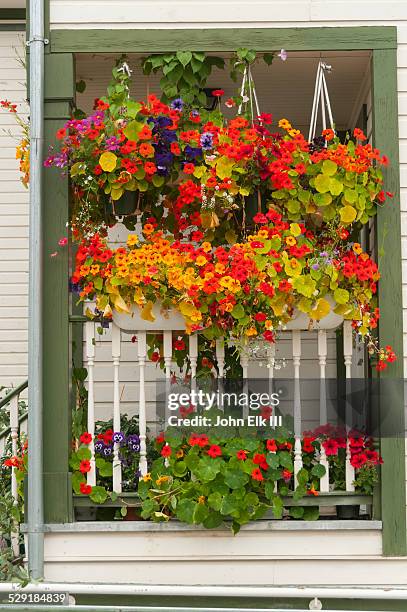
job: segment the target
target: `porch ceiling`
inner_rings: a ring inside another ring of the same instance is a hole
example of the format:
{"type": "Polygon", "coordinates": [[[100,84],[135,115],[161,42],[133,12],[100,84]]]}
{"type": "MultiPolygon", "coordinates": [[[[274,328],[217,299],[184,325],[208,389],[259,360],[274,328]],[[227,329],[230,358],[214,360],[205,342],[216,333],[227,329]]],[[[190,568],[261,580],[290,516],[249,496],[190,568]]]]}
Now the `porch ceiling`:
{"type": "MultiPolygon", "coordinates": [[[[271,67],[260,61],[252,68],[261,112],[271,112],[275,119],[286,117],[298,128],[307,133],[313,97],[317,64],[321,54],[313,52],[290,52],[285,63],[276,57],[271,67]]],[[[370,51],[353,51],[351,52],[324,52],[323,57],[333,68],[327,79],[336,128],[340,130],[351,128],[359,113],[361,105],[364,101],[364,95],[370,85],[370,51]]],[[[83,79],[87,85],[85,93],[77,95],[79,107],[87,111],[91,110],[94,98],[103,95],[110,78],[110,70],[117,56],[110,54],[76,54],[76,68],[77,80],[83,79]]],[[[159,93],[159,75],[144,77],[139,66],[141,56],[129,55],[129,63],[133,70],[133,95],[143,100],[148,93],[159,93]]],[[[227,59],[227,68],[223,71],[215,69],[208,82],[208,86],[225,89],[225,98],[236,94],[239,84],[234,83],[229,77],[228,58],[227,54],[219,54],[227,59]]]]}

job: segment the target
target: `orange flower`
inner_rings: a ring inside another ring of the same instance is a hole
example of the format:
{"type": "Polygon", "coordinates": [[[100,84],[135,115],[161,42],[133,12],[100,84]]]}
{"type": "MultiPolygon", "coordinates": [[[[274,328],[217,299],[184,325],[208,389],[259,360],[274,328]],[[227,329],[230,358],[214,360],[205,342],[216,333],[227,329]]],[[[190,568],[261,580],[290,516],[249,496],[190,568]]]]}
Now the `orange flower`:
{"type": "Polygon", "coordinates": [[[154,149],[150,144],[146,143],[142,143],[139,148],[139,151],[142,156],[146,157],[150,157],[154,155],[154,149]]]}
{"type": "Polygon", "coordinates": [[[144,165],[144,169],[146,173],[146,174],[151,175],[156,174],[154,173],[158,170],[157,169],[156,165],[152,162],[146,162],[144,165]]]}
{"type": "Polygon", "coordinates": [[[367,139],[366,135],[364,133],[361,129],[357,128],[355,128],[353,134],[354,137],[358,140],[363,141],[367,139]]]}
{"type": "Polygon", "coordinates": [[[140,132],[138,134],[139,139],[142,140],[146,140],[151,139],[152,135],[152,133],[151,129],[146,126],[144,126],[140,132]]]}
{"type": "Polygon", "coordinates": [[[331,129],[329,128],[322,131],[322,136],[324,136],[326,141],[331,141],[335,136],[335,132],[331,129]]]}

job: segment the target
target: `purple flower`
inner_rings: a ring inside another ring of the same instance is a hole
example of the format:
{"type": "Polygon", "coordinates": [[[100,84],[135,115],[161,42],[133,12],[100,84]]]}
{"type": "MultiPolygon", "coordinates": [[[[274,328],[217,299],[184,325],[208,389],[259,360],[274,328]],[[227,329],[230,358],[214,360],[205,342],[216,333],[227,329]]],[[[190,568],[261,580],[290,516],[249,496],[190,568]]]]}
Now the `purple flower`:
{"type": "Polygon", "coordinates": [[[324,257],[324,258],[328,257],[328,252],[324,251],[320,253],[320,257],[324,257]]]}
{"type": "Polygon", "coordinates": [[[286,61],[288,55],[285,49],[281,49],[280,54],[279,52],[278,56],[282,61],[286,61]]]}
{"type": "Polygon", "coordinates": [[[120,147],[119,141],[118,141],[117,137],[113,136],[108,138],[107,138],[105,142],[106,149],[109,151],[117,151],[120,147]]]}
{"type": "Polygon", "coordinates": [[[202,149],[198,147],[192,147],[189,145],[187,145],[184,151],[186,158],[190,161],[194,160],[202,154],[202,149]]]}
{"type": "Polygon", "coordinates": [[[213,134],[210,132],[205,132],[201,135],[200,139],[200,143],[202,147],[203,150],[209,150],[213,148],[213,134]]]}
{"type": "Polygon", "coordinates": [[[101,453],[103,450],[105,445],[104,444],[102,441],[95,442],[94,449],[96,453],[101,453]]]}
{"type": "Polygon", "coordinates": [[[125,439],[125,435],[121,432],[114,432],[113,437],[112,439],[114,443],[122,443],[125,439]]]}
{"type": "Polygon", "coordinates": [[[170,106],[173,110],[182,111],[184,106],[184,103],[182,99],[180,98],[176,98],[178,99],[174,99],[171,103],[170,106]]]}
{"type": "Polygon", "coordinates": [[[136,443],[132,443],[128,445],[129,449],[130,450],[134,452],[139,452],[140,450],[140,445],[136,443]]]}
{"type": "Polygon", "coordinates": [[[318,270],[320,266],[319,265],[318,263],[313,263],[315,264],[311,264],[313,265],[311,266],[313,270],[318,270]]]}
{"type": "Polygon", "coordinates": [[[103,450],[103,455],[106,457],[108,457],[112,455],[113,451],[112,447],[109,445],[110,446],[105,446],[103,450]]]}

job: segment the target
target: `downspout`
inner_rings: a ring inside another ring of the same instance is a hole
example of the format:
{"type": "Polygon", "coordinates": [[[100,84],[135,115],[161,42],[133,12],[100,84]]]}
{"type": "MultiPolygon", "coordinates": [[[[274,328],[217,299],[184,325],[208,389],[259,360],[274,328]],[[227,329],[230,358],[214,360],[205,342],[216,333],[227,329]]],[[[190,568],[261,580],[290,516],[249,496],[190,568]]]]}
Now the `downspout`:
{"type": "Polygon", "coordinates": [[[29,57],[30,140],[29,248],[29,326],[28,371],[29,386],[28,391],[28,432],[29,440],[28,463],[28,498],[27,502],[28,546],[28,568],[32,579],[37,580],[43,578],[44,554],[44,545],[43,524],[44,520],[43,497],[43,456],[42,443],[43,393],[42,303],[43,284],[42,279],[42,179],[44,92],[44,0],[30,0],[29,5],[30,24],[28,45],[30,50],[29,57]]]}

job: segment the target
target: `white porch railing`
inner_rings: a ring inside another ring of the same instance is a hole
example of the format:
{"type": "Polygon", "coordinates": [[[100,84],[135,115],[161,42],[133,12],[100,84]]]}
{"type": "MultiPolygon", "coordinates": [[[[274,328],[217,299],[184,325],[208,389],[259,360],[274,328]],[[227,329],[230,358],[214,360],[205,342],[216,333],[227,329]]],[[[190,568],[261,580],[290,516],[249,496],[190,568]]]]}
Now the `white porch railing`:
{"type": "MultiPolygon", "coordinates": [[[[291,338],[291,354],[288,359],[292,364],[294,376],[294,466],[295,486],[297,486],[296,477],[303,465],[301,444],[303,420],[302,400],[300,389],[300,378],[302,371],[302,350],[303,340],[315,338],[316,353],[313,358],[320,380],[319,407],[319,425],[327,424],[327,401],[325,384],[327,365],[327,330],[320,328],[319,330],[297,329],[282,332],[283,339],[291,338]]],[[[147,354],[147,333],[163,334],[163,347],[164,369],[166,384],[170,384],[173,345],[172,330],[148,332],[144,330],[134,330],[137,341],[137,349],[134,361],[135,374],[138,381],[138,397],[134,398],[139,419],[140,453],[140,467],[141,475],[145,475],[148,471],[146,434],[147,430],[146,386],[146,373],[149,362],[147,354]]],[[[85,324],[85,338],[84,365],[88,371],[88,431],[92,436],[92,442],[89,447],[92,454],[90,471],[87,475],[87,482],[92,486],[96,484],[96,469],[94,443],[95,425],[95,368],[98,346],[96,331],[96,323],[88,320],[85,324]]],[[[116,432],[121,431],[121,393],[120,368],[124,334],[113,321],[111,331],[111,365],[113,372],[113,399],[112,408],[113,427],[116,432]]],[[[343,349],[346,377],[350,380],[353,347],[351,321],[345,321],[343,325],[343,349]]],[[[122,471],[119,453],[119,444],[115,442],[113,452],[113,475],[112,490],[117,493],[122,493],[122,471]]],[[[192,334],[189,338],[189,355],[191,371],[191,388],[195,386],[198,357],[198,337],[192,334]]],[[[278,342],[269,346],[268,353],[267,375],[271,384],[276,375],[278,342]]],[[[325,451],[321,445],[319,461],[326,471],[320,482],[320,493],[330,492],[329,466],[325,451]]],[[[225,359],[225,348],[222,340],[217,340],[216,345],[216,359],[220,379],[224,377],[225,359]]],[[[355,475],[354,469],[350,462],[351,456],[348,444],[346,455],[346,492],[354,491],[353,483],[355,475]]],[[[247,379],[251,360],[244,353],[241,357],[243,378],[247,379]]],[[[348,416],[351,406],[347,406],[348,416]]]]}

